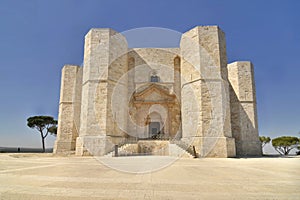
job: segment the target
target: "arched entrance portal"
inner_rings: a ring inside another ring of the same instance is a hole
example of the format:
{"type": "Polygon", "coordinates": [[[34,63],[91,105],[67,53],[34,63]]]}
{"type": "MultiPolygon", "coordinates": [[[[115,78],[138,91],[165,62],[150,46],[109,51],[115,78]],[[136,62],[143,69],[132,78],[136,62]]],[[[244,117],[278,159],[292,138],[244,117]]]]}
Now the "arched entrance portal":
{"type": "Polygon", "coordinates": [[[133,123],[129,123],[129,129],[133,134],[129,135],[136,135],[140,139],[170,139],[178,137],[180,129],[180,106],[174,94],[170,92],[169,88],[159,84],[148,84],[143,87],[135,92],[132,96],[130,106],[130,113],[131,119],[133,123]]]}

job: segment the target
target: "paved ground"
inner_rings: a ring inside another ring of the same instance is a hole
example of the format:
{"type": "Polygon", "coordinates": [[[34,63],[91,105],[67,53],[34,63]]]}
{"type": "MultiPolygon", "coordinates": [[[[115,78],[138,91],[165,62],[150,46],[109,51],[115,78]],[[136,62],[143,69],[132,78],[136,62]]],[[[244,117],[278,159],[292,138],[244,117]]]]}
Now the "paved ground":
{"type": "MultiPolygon", "coordinates": [[[[118,171],[104,165],[93,157],[54,157],[49,154],[0,154],[0,199],[32,199],[36,200],[53,199],[68,199],[72,200],[87,199],[188,199],[195,199],[300,199],[300,158],[259,158],[237,159],[181,159],[162,169],[147,173],[127,173],[118,171]]],[[[138,169],[143,166],[146,171],[150,168],[156,168],[160,163],[173,161],[166,157],[146,157],[106,158],[105,163],[115,168],[128,169],[138,169]]]]}

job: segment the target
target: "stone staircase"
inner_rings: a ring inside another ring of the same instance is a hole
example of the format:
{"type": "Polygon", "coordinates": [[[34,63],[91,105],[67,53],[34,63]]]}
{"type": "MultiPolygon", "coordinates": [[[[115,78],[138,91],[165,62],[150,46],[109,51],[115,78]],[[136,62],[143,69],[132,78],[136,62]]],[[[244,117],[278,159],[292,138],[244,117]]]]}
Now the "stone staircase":
{"type": "Polygon", "coordinates": [[[194,158],[199,157],[199,154],[195,152],[194,151],[192,146],[188,144],[181,140],[173,140],[172,143],[177,145],[178,146],[182,149],[184,150],[194,157],[194,158]]]}
{"type": "MultiPolygon", "coordinates": [[[[171,142],[173,143],[169,143],[168,148],[168,153],[167,155],[164,153],[158,155],[177,157],[190,158],[194,158],[193,153],[192,153],[190,148],[187,147],[181,143],[175,143],[171,142]]],[[[136,143],[130,143],[128,144],[124,144],[119,147],[118,148],[118,154],[120,157],[125,156],[135,156],[150,155],[152,154],[143,153],[139,153],[138,150],[138,144],[136,143]]],[[[112,151],[110,152],[103,156],[105,157],[114,157],[115,155],[115,151],[112,151]]],[[[165,152],[163,149],[162,152],[165,152]]]]}
{"type": "Polygon", "coordinates": [[[190,153],[176,144],[169,144],[169,156],[175,157],[190,158],[194,158],[194,156],[190,153]]]}
{"type": "MultiPolygon", "coordinates": [[[[128,156],[136,154],[135,152],[135,148],[133,147],[136,147],[137,144],[124,144],[118,147],[118,155],[121,156],[128,156]]],[[[113,157],[115,156],[115,152],[114,150],[110,152],[107,154],[103,156],[105,157],[113,157]]]]}

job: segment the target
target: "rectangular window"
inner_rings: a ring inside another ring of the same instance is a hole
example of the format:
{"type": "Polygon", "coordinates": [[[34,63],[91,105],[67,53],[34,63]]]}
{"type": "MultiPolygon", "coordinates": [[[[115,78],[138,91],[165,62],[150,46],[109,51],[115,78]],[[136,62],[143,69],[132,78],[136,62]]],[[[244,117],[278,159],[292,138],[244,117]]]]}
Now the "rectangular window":
{"type": "Polygon", "coordinates": [[[149,81],[154,82],[159,82],[159,77],[157,76],[151,76],[151,80],[149,81]]]}

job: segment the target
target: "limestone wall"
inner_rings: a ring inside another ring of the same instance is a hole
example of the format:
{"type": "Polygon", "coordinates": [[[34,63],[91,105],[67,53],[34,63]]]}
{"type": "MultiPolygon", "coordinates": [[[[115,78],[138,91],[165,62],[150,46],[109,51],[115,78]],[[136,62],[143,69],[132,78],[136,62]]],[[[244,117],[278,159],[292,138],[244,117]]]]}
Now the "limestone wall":
{"type": "Polygon", "coordinates": [[[109,45],[108,45],[110,33],[110,29],[91,29],[85,37],[84,58],[83,76],[82,93],[81,123],[80,130],[80,136],[89,135],[105,135],[106,121],[106,98],[102,99],[103,109],[101,113],[102,118],[97,120],[96,116],[98,112],[96,114],[95,106],[95,102],[99,101],[97,92],[101,92],[102,96],[105,96],[107,93],[107,84],[105,81],[108,75],[109,49],[109,45]],[[98,122],[101,121],[101,124],[98,122]]]}
{"type": "Polygon", "coordinates": [[[134,58],[135,62],[135,77],[134,81],[136,84],[139,83],[150,82],[150,77],[154,72],[159,78],[159,82],[164,83],[174,83],[174,58],[179,55],[180,52],[178,48],[133,48],[129,53],[129,58],[134,58]]]}
{"type": "MultiPolygon", "coordinates": [[[[80,132],[80,136],[77,140],[76,155],[84,155],[89,150],[98,155],[102,155],[109,151],[115,142],[119,143],[113,139],[105,138],[108,136],[117,136],[121,134],[120,130],[115,128],[115,120],[113,119],[112,98],[113,90],[119,79],[127,70],[127,56],[125,55],[127,51],[127,43],[124,37],[111,29],[91,29],[88,33],[85,38],[84,63],[82,93],[81,121],[80,132]]],[[[126,98],[126,91],[119,100],[121,105],[126,98]]],[[[123,113],[116,113],[122,118],[123,113]]],[[[122,87],[126,88],[127,84],[122,87]]]]}
{"type": "Polygon", "coordinates": [[[84,58],[84,67],[72,66],[65,66],[62,71],[61,91],[58,126],[58,135],[53,152],[61,152],[74,150],[76,141],[76,155],[103,155],[112,150],[114,145],[122,143],[128,135],[135,137],[134,133],[140,133],[147,134],[149,128],[146,119],[151,113],[158,112],[164,120],[160,120],[160,126],[164,126],[164,131],[167,136],[181,138],[186,143],[195,146],[197,153],[204,157],[232,157],[236,155],[261,155],[261,150],[258,138],[255,87],[253,75],[253,65],[249,62],[237,62],[227,65],[225,34],[218,26],[198,26],[183,34],[180,43],[180,48],[138,48],[128,49],[125,37],[111,29],[91,29],[85,37],[84,58]],[[158,87],[148,94],[136,95],[152,87],[154,84],[158,87]],[[159,83],[151,83],[151,75],[159,78],[159,83]]]}
{"type": "Polygon", "coordinates": [[[235,156],[234,143],[232,141],[231,133],[229,95],[226,64],[227,63],[225,37],[223,32],[216,26],[203,26],[201,27],[196,27],[189,31],[183,34],[180,45],[182,58],[181,68],[182,76],[181,82],[182,86],[181,100],[182,102],[182,108],[183,140],[189,140],[196,147],[196,151],[202,156],[215,157],[213,156],[228,157],[235,156]]]}
{"type": "Polygon", "coordinates": [[[250,62],[242,62],[241,61],[228,64],[228,77],[231,85],[230,88],[231,114],[232,133],[236,143],[237,155],[241,156],[254,155],[261,155],[261,146],[258,135],[257,118],[256,98],[255,85],[254,77],[253,66],[250,62]]]}
{"type": "MultiPolygon", "coordinates": [[[[128,57],[130,63],[128,83],[129,87],[128,94],[129,100],[132,100],[132,95],[145,89],[151,86],[150,79],[151,75],[155,75],[159,77],[159,83],[154,83],[166,89],[169,94],[175,94],[176,99],[174,100],[175,105],[168,104],[161,107],[167,113],[168,117],[164,125],[164,133],[174,138],[176,134],[181,135],[181,130],[180,126],[181,122],[180,113],[180,82],[179,65],[175,66],[175,58],[178,58],[180,52],[178,48],[134,48],[129,52],[128,57]]],[[[142,137],[147,137],[149,127],[145,123],[145,119],[150,112],[151,104],[143,106],[137,106],[132,104],[130,107],[131,118],[129,118],[128,128],[129,132],[138,134],[142,137]]]]}
{"type": "Polygon", "coordinates": [[[128,91],[128,74],[127,76],[128,68],[128,46],[125,37],[120,34],[115,32],[115,33],[111,35],[109,45],[109,58],[108,81],[107,109],[107,122],[106,135],[114,137],[122,137],[126,135],[126,131],[128,114],[128,103],[127,99],[128,91]]]}
{"type": "Polygon", "coordinates": [[[80,119],[81,93],[82,74],[82,70],[79,66],[65,65],[62,70],[61,82],[60,97],[59,109],[58,124],[58,129],[57,138],[54,147],[54,153],[65,153],[69,151],[75,150],[76,143],[76,139],[79,134],[80,119]]]}

